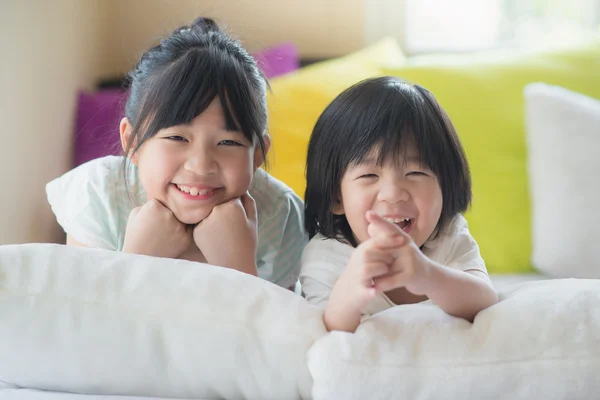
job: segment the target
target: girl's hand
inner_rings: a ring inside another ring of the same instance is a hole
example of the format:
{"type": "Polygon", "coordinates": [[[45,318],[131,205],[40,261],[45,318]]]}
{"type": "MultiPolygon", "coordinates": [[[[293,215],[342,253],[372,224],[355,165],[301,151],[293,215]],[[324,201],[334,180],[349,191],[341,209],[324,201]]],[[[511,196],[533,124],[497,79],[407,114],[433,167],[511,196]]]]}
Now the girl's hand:
{"type": "Polygon", "coordinates": [[[256,258],[257,238],[257,227],[256,206],[252,197],[246,193],[240,198],[236,198],[214,207],[211,213],[194,228],[193,239],[209,264],[234,269],[257,276],[256,258]]]}
{"type": "Polygon", "coordinates": [[[388,273],[377,278],[375,284],[375,288],[379,291],[386,292],[397,288],[404,287],[413,294],[418,295],[427,295],[427,288],[429,281],[429,276],[433,263],[417,246],[409,235],[396,225],[386,220],[373,212],[367,212],[367,219],[369,223],[368,232],[371,237],[377,237],[386,234],[402,238],[401,245],[390,251],[394,259],[391,265],[391,269],[388,273]]]}
{"type": "Polygon", "coordinates": [[[170,258],[177,258],[192,244],[192,233],[190,228],[183,224],[174,216],[172,212],[156,199],[152,199],[142,206],[134,208],[129,215],[124,241],[123,252],[170,258]]]}
{"type": "Polygon", "coordinates": [[[397,235],[383,234],[371,238],[359,245],[354,251],[346,268],[336,283],[331,294],[325,313],[324,320],[329,330],[354,331],[360,320],[362,310],[370,300],[377,296],[382,290],[372,284],[376,277],[385,276],[390,273],[392,264],[394,260],[391,251],[402,244],[403,238],[397,235]]]}

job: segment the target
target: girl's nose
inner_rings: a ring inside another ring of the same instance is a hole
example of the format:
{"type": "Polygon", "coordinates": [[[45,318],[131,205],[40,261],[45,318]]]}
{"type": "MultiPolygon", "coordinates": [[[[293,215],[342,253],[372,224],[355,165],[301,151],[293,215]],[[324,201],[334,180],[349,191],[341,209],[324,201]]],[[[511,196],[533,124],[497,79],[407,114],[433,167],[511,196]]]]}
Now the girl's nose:
{"type": "Polygon", "coordinates": [[[207,175],[216,172],[216,163],[210,151],[196,151],[188,156],[184,166],[185,169],[199,175],[207,175]]]}

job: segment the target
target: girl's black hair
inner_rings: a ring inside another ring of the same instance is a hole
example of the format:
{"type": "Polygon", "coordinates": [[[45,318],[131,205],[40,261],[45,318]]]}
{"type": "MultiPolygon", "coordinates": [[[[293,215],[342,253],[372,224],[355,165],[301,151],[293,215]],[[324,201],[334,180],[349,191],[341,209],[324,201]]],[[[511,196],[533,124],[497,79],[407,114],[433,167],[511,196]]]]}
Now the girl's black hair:
{"type": "Polygon", "coordinates": [[[319,232],[327,238],[339,239],[340,235],[355,247],[357,243],[345,215],[335,215],[332,211],[334,205],[340,198],[342,177],[349,166],[364,160],[374,149],[378,149],[377,159],[380,164],[392,160],[403,163],[409,143],[414,146],[421,164],[428,168],[437,176],[443,197],[443,205],[440,218],[434,233],[438,233],[445,228],[456,214],[466,211],[471,201],[471,181],[469,168],[464,151],[450,119],[431,93],[421,86],[409,84],[396,77],[380,77],[365,80],[354,85],[337,96],[321,115],[316,123],[309,142],[306,169],[307,184],[305,194],[305,227],[311,239],[319,232]]]}
{"type": "Polygon", "coordinates": [[[267,82],[252,56],[238,42],[222,31],[211,18],[198,18],[192,24],[178,28],[168,37],[144,53],[136,66],[128,75],[129,95],[125,108],[125,115],[133,127],[126,154],[132,155],[149,139],[162,129],[177,125],[188,124],[208,107],[215,97],[219,98],[224,114],[227,129],[240,130],[251,143],[257,144],[266,156],[264,136],[267,126],[266,95],[267,82]]]}

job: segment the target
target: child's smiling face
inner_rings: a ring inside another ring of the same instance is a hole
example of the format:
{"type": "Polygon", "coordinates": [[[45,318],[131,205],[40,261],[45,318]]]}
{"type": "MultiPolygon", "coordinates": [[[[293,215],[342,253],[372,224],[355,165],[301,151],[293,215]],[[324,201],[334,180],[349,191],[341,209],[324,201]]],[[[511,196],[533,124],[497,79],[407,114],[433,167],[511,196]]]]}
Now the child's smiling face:
{"type": "Polygon", "coordinates": [[[362,163],[348,166],[341,181],[341,197],[332,209],[334,213],[340,215],[344,213],[358,244],[369,238],[366,212],[371,210],[395,223],[411,236],[419,248],[432,235],[439,221],[443,204],[443,196],[437,177],[430,171],[419,163],[414,148],[409,146],[404,161],[387,160],[381,165],[377,165],[377,149],[372,150],[362,163]]]}
{"type": "Polygon", "coordinates": [[[195,224],[207,217],[215,206],[241,196],[247,191],[252,181],[254,171],[262,162],[261,152],[240,132],[227,130],[225,120],[218,96],[217,96],[210,105],[188,125],[180,125],[159,130],[152,138],[148,139],[131,158],[138,165],[140,181],[146,192],[148,201],[153,198],[158,200],[171,210],[178,220],[186,224],[195,224]]]}

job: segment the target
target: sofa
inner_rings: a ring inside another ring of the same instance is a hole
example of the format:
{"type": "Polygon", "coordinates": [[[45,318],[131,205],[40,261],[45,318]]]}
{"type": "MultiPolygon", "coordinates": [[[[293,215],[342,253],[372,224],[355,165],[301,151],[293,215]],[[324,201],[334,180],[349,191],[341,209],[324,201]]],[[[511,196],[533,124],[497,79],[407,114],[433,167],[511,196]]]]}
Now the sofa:
{"type": "Polygon", "coordinates": [[[302,196],[305,152],[312,126],[323,109],[342,89],[363,78],[382,75],[396,75],[430,89],[450,115],[464,144],[473,174],[474,202],[466,216],[500,296],[500,303],[480,313],[472,323],[448,316],[432,304],[400,305],[365,320],[354,334],[325,331],[321,311],[296,294],[256,278],[209,265],[58,245],[32,244],[0,247],[0,399],[123,399],[132,398],[241,399],[387,399],[391,398],[590,399],[599,393],[600,347],[600,261],[598,257],[600,188],[595,178],[600,171],[594,145],[599,144],[600,48],[597,42],[534,53],[506,52],[406,58],[394,40],[386,39],[354,54],[316,64],[272,79],[269,97],[269,129],[274,141],[268,170],[302,196]]]}

